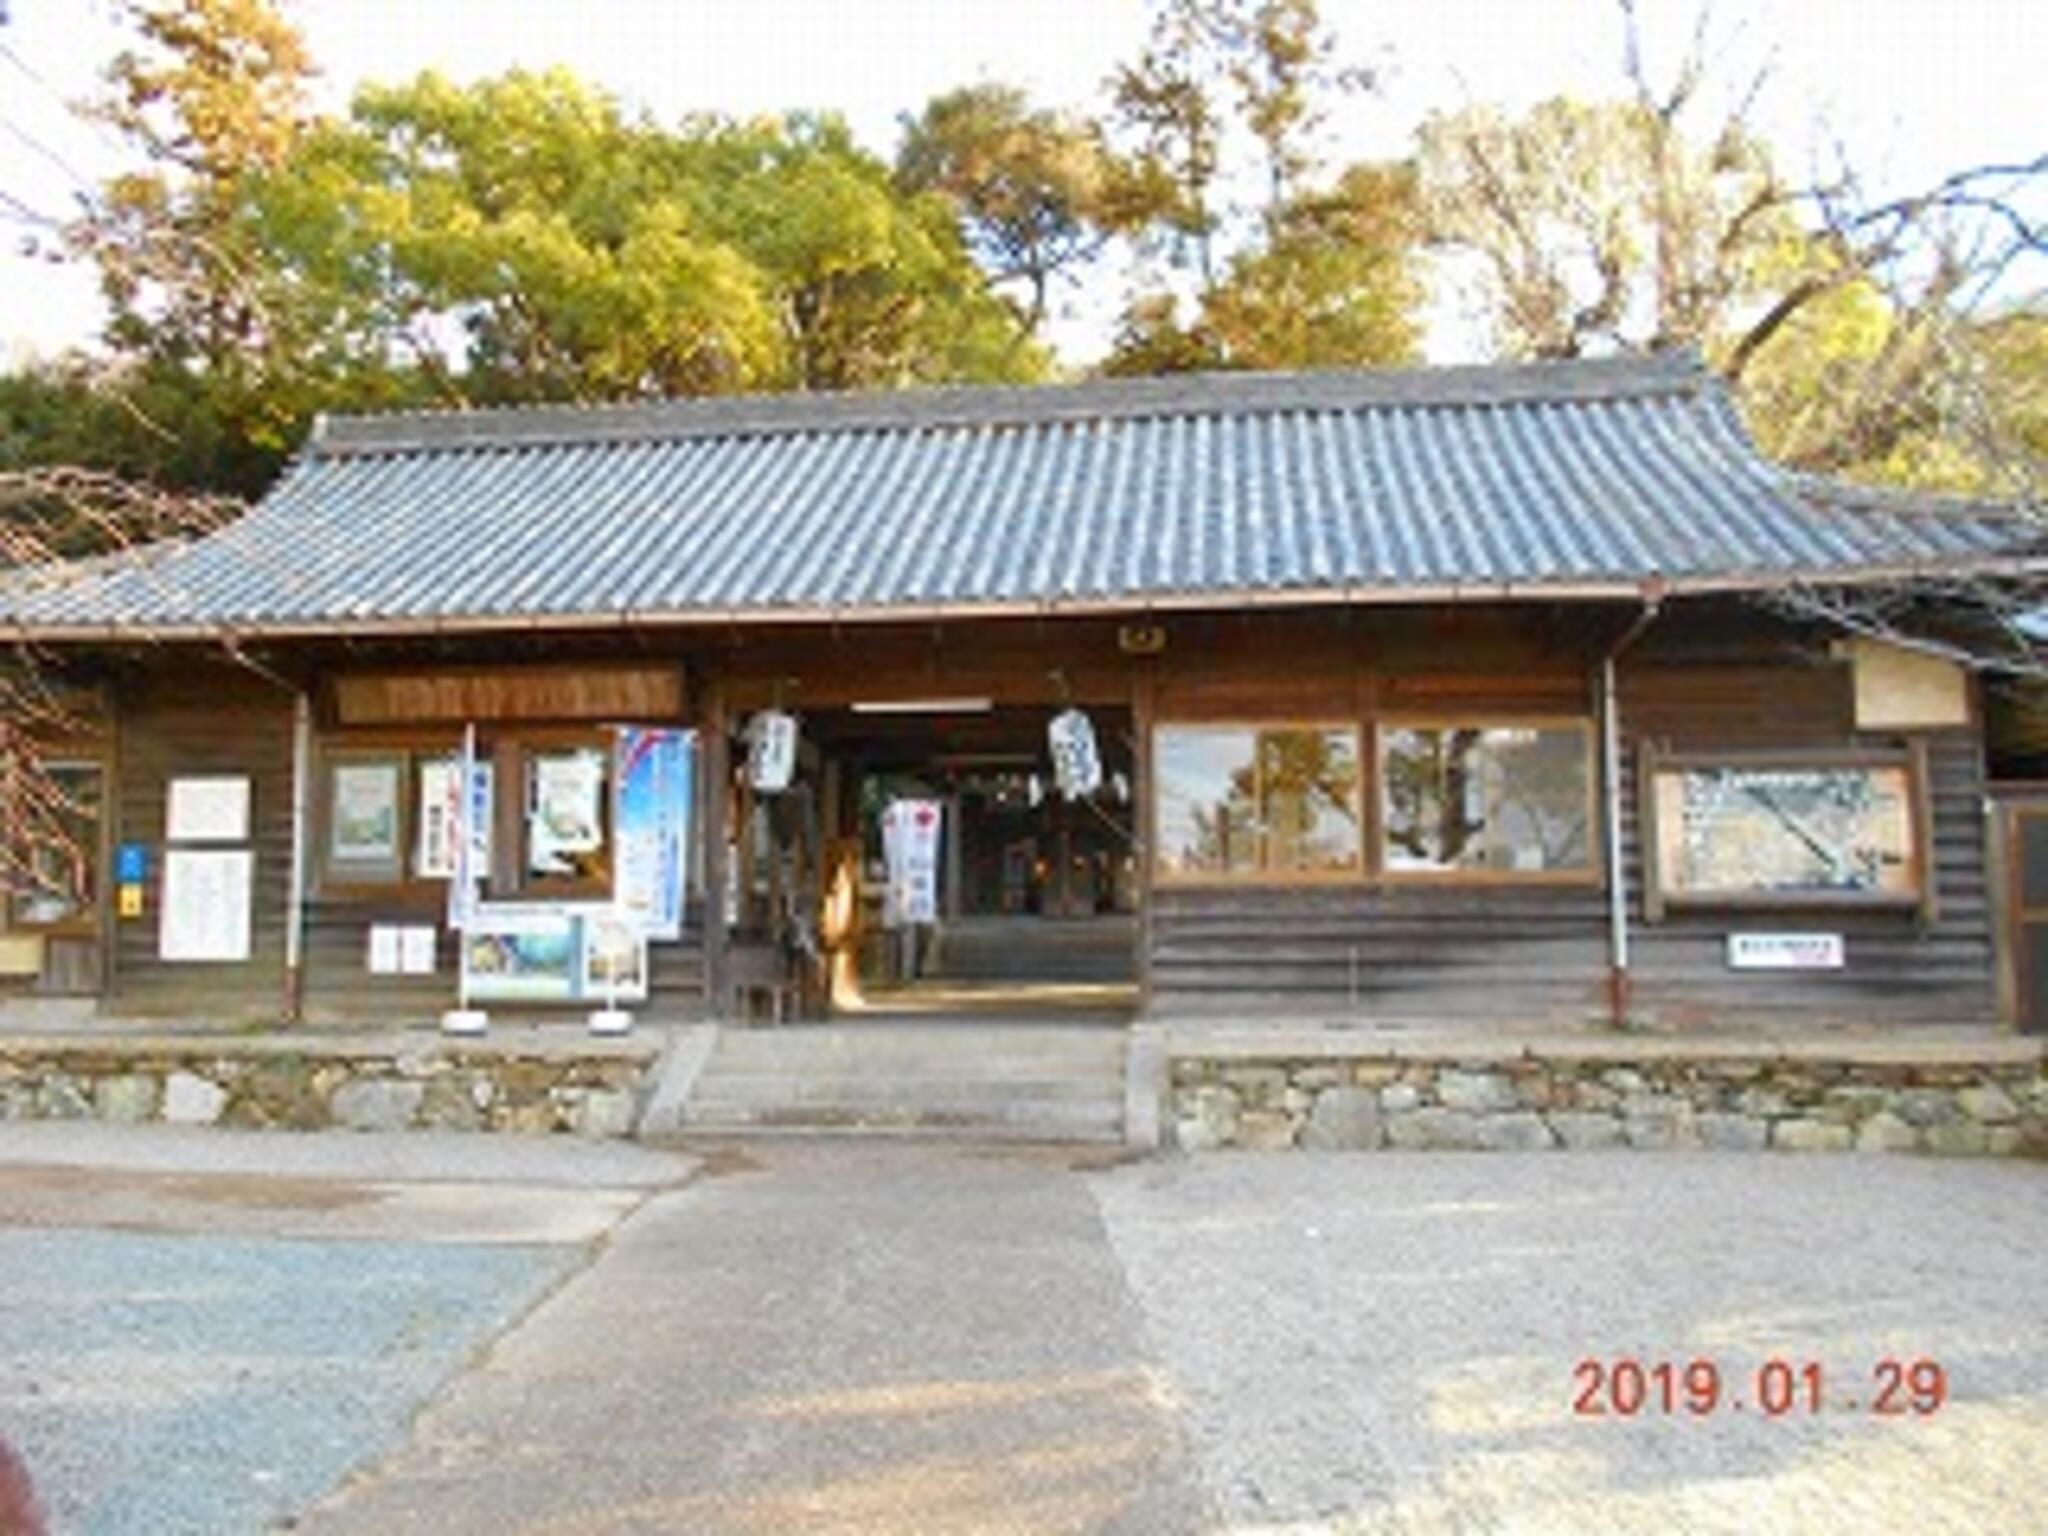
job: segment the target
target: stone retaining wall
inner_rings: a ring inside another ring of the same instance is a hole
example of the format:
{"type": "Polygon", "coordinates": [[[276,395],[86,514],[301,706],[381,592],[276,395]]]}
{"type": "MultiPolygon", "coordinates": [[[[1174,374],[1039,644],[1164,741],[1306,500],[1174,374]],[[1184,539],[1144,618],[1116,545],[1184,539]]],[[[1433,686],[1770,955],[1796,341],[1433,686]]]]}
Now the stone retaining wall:
{"type": "Polygon", "coordinates": [[[1256,1058],[1171,1054],[1167,1117],[1172,1138],[1184,1150],[1307,1148],[1325,1150],[1424,1149],[1526,1150],[1606,1148],[1925,1152],[1943,1154],[2048,1156],[2048,1070],[2035,1061],[1914,1063],[1844,1060],[1587,1059],[1431,1060],[1384,1056],[1256,1058]]]}
{"type": "Polygon", "coordinates": [[[85,1119],[299,1129],[397,1130],[411,1128],[625,1136],[632,1133],[655,1051],[548,1050],[531,1052],[437,1043],[350,1045],[329,1040],[305,1045],[253,1044],[0,1042],[0,1120],[85,1119]]]}

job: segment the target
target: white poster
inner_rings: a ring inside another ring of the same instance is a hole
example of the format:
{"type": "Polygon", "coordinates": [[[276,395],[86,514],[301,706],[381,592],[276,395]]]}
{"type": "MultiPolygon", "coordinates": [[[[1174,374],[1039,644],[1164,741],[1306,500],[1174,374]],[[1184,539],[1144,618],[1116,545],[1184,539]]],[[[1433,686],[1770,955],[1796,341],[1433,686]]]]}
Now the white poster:
{"type": "Polygon", "coordinates": [[[243,776],[199,776],[174,778],[169,782],[166,818],[166,839],[173,842],[237,842],[247,840],[249,826],[250,780],[243,776]]]}
{"type": "Polygon", "coordinates": [[[455,760],[422,763],[419,778],[418,832],[415,853],[415,874],[423,878],[451,878],[455,869],[454,829],[460,821],[459,768],[455,760]]]}
{"type": "Polygon", "coordinates": [[[580,751],[534,758],[529,813],[529,864],[534,873],[574,874],[578,867],[573,855],[589,853],[602,846],[603,758],[594,752],[580,751]]]}
{"type": "Polygon", "coordinates": [[[903,799],[891,802],[884,812],[882,826],[884,853],[888,877],[885,893],[883,918],[885,927],[894,928],[937,920],[937,881],[941,808],[936,801],[903,799]]]}
{"type": "Polygon", "coordinates": [[[589,914],[582,919],[582,963],[581,992],[585,999],[609,1001],[645,1001],[648,995],[648,953],[645,933],[632,923],[604,914],[589,914]]]}
{"type": "Polygon", "coordinates": [[[254,853],[247,850],[213,850],[169,849],[164,856],[159,942],[159,957],[168,962],[240,962],[250,959],[254,853]]]}
{"type": "Polygon", "coordinates": [[[436,929],[430,925],[407,925],[399,928],[399,972],[406,975],[433,975],[436,970],[436,929]]]}
{"type": "Polygon", "coordinates": [[[400,972],[400,930],[396,925],[372,924],[368,932],[367,971],[374,975],[392,975],[400,972]]]}

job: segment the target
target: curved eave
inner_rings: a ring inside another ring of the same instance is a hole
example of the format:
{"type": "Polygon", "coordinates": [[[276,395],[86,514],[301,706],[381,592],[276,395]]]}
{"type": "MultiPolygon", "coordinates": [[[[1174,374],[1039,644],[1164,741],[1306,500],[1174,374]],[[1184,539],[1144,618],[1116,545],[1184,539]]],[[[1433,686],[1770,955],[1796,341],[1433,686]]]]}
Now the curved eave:
{"type": "Polygon", "coordinates": [[[341,637],[424,638],[436,636],[648,629],[703,629],[748,626],[853,625],[1018,618],[1135,616],[1311,607],[1497,603],[1630,603],[1670,597],[1759,594],[1811,587],[1831,589],[1944,579],[2014,579],[2048,574],[2048,555],[1963,557],[1818,570],[1756,570],[1566,582],[1471,582],[1413,586],[1362,584],[1236,592],[1165,592],[1131,595],[947,601],[877,606],[770,606],[343,617],[322,620],[185,622],[166,624],[8,622],[0,631],[20,643],[142,643],[166,641],[294,640],[341,637]]]}

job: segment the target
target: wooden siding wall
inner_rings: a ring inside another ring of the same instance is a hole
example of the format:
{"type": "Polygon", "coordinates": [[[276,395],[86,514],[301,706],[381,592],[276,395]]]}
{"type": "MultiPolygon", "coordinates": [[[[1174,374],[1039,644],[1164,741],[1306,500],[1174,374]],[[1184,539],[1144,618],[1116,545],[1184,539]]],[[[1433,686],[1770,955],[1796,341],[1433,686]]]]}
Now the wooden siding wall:
{"type": "Polygon", "coordinates": [[[1651,659],[1623,669],[1621,684],[1624,737],[1623,809],[1636,1012],[1669,1024],[1748,1019],[1857,1023],[1988,1024],[1995,1016],[1992,918],[1987,877],[1983,759],[1974,731],[1925,733],[1937,902],[1932,925],[1906,911],[1670,911],[1656,924],[1644,922],[1638,754],[1647,737],[1672,750],[1892,747],[1907,744],[1909,736],[1855,732],[1849,668],[1836,663],[1736,665],[1651,659]],[[1824,931],[1844,934],[1847,964],[1840,972],[1732,972],[1725,962],[1726,937],[1734,931],[1824,931]]]}
{"type": "MultiPolygon", "coordinates": [[[[1656,925],[1644,922],[1636,785],[1639,748],[1648,737],[1673,750],[1900,747],[1912,737],[1855,731],[1851,674],[1816,643],[1734,607],[1674,611],[1621,669],[1623,844],[1629,897],[1634,1013],[1675,1027],[1720,1022],[1987,1024],[1995,1017],[1992,916],[1987,891],[1982,756],[1975,731],[1926,733],[1937,919],[1896,911],[1672,912],[1656,925]],[[1842,932],[1848,961],[1841,972],[1737,973],[1726,967],[1726,935],[1738,930],[1842,932]]],[[[1295,1016],[1520,1025],[1575,1023],[1608,1016],[1608,920],[1604,882],[1581,886],[1433,885],[1361,881],[1293,888],[1158,886],[1147,921],[1153,1011],[1163,1015],[1295,1016]]],[[[1501,624],[1474,626],[1472,643],[1415,649],[1426,620],[1344,647],[1294,647],[1284,670],[1269,663],[1259,674],[1227,655],[1182,661],[1159,682],[1160,719],[1387,717],[1432,708],[1594,714],[1590,686],[1600,647],[1531,632],[1520,677],[1500,673],[1501,624]]]]}
{"type": "Polygon", "coordinates": [[[249,670],[187,659],[177,665],[135,674],[121,684],[118,760],[114,782],[115,842],[142,842],[149,857],[143,917],[115,920],[109,1012],[224,1022],[278,1019],[285,1001],[284,937],[291,844],[292,695],[249,670]],[[167,963],[158,958],[167,790],[172,777],[207,774],[248,776],[251,788],[249,845],[254,851],[251,958],[245,963],[167,963]]]}

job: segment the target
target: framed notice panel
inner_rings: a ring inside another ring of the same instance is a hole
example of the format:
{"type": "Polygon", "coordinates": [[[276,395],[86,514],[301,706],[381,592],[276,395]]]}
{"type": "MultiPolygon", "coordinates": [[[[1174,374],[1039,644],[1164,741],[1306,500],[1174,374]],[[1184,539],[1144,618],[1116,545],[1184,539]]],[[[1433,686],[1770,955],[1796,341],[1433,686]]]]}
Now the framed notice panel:
{"type": "Polygon", "coordinates": [[[1719,761],[1689,758],[1653,760],[1647,775],[1651,818],[1652,896],[1662,903],[1722,905],[1866,904],[1912,906],[1921,902],[1925,852],[1917,774],[1904,759],[1841,760],[1719,761]]]}
{"type": "Polygon", "coordinates": [[[167,962],[242,962],[250,959],[254,853],[249,850],[172,849],[165,853],[159,936],[159,956],[167,962]]]}

